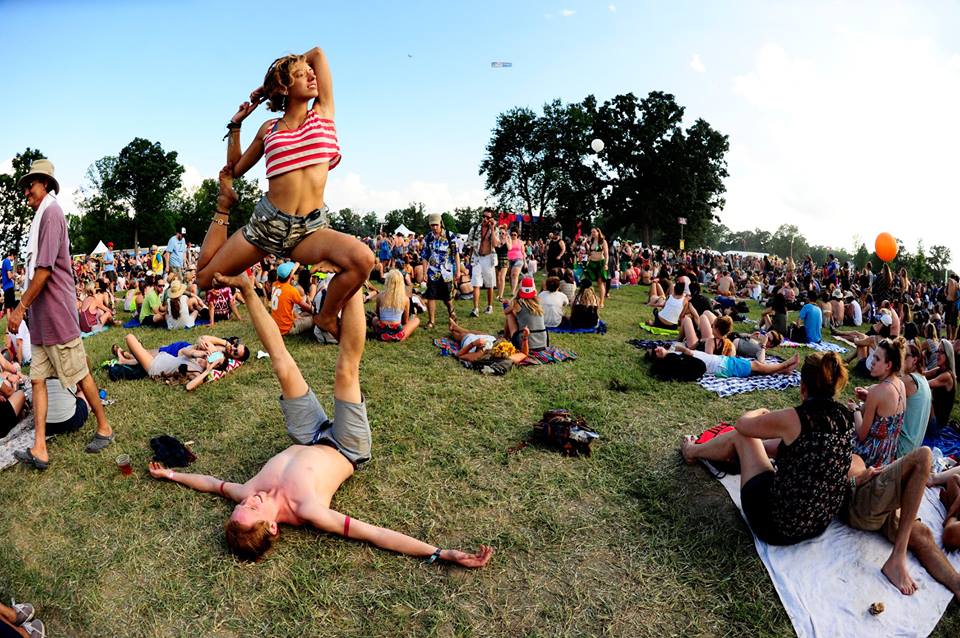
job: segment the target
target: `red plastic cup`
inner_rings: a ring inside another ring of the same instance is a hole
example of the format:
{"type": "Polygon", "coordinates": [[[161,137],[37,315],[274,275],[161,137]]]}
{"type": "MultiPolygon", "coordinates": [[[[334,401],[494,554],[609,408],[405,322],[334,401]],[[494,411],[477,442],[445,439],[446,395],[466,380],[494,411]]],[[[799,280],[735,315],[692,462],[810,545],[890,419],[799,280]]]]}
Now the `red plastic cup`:
{"type": "Polygon", "coordinates": [[[116,463],[119,469],[124,476],[128,476],[132,474],[133,470],[132,469],[131,460],[130,456],[126,454],[121,454],[116,459],[116,463]]]}

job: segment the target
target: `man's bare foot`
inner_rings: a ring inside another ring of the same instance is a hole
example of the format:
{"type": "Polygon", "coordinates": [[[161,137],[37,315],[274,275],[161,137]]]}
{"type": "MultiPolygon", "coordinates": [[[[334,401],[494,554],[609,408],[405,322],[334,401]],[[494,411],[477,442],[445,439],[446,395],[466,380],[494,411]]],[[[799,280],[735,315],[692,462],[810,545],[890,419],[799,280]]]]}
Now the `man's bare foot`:
{"type": "Polygon", "coordinates": [[[233,276],[228,276],[221,273],[214,273],[214,283],[221,287],[227,287],[227,286],[239,289],[244,292],[248,291],[253,293],[253,285],[251,280],[244,274],[233,276]]]}
{"type": "Polygon", "coordinates": [[[330,316],[324,313],[314,316],[314,323],[319,329],[328,333],[335,339],[339,340],[340,336],[340,325],[336,315],[330,316]]]}
{"type": "Polygon", "coordinates": [[[787,366],[784,370],[784,373],[788,373],[792,372],[796,368],[799,363],[799,354],[795,354],[794,356],[787,360],[787,366]]]}
{"type": "Polygon", "coordinates": [[[918,589],[916,584],[911,577],[909,573],[905,556],[897,556],[891,555],[883,566],[882,571],[889,581],[904,595],[910,595],[918,589]]]}
{"type": "Polygon", "coordinates": [[[684,461],[688,464],[693,464],[697,461],[692,455],[694,448],[697,444],[695,442],[695,437],[692,435],[687,435],[682,438],[680,451],[684,461]]]}
{"type": "Polygon", "coordinates": [[[219,191],[217,201],[217,209],[222,212],[227,212],[235,206],[239,198],[233,187],[233,182],[232,165],[228,165],[222,168],[218,176],[219,184],[219,191]]]}

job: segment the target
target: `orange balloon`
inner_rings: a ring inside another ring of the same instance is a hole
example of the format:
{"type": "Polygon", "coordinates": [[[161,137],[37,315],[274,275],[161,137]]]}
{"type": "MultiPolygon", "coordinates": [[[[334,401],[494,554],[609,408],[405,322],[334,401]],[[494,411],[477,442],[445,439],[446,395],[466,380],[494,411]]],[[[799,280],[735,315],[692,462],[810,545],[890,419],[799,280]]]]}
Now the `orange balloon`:
{"type": "Polygon", "coordinates": [[[877,237],[875,241],[875,251],[880,260],[886,262],[890,262],[897,256],[898,248],[895,238],[890,233],[882,232],[877,237]]]}

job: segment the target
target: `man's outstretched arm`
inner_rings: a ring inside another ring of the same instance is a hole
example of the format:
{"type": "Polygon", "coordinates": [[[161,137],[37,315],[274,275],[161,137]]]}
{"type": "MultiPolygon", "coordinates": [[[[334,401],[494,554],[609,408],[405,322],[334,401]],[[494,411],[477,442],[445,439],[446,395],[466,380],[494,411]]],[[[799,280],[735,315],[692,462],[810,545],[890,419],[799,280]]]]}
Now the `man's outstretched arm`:
{"type": "Polygon", "coordinates": [[[155,479],[169,480],[186,486],[200,492],[219,494],[225,498],[237,502],[246,497],[244,485],[236,483],[230,483],[213,476],[178,472],[165,467],[162,463],[154,461],[149,464],[149,472],[155,479]]]}
{"type": "MultiPolygon", "coordinates": [[[[376,526],[346,516],[329,508],[317,507],[300,514],[304,520],[322,531],[370,543],[382,549],[420,558],[429,558],[439,548],[391,529],[376,526]]],[[[485,566],[493,555],[492,547],[482,545],[477,553],[468,553],[454,549],[441,549],[439,558],[469,568],[479,568],[485,566]]]]}

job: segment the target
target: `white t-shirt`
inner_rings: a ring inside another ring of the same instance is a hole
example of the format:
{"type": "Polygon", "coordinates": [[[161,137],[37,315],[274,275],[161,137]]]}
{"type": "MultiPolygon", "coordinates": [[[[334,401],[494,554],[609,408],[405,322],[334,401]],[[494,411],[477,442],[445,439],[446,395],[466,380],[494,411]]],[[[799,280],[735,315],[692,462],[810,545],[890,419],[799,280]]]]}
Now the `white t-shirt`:
{"type": "Polygon", "coordinates": [[[62,423],[72,418],[76,411],[76,386],[69,388],[65,388],[57,378],[46,379],[47,393],[47,423],[62,423]]]}
{"type": "Polygon", "coordinates": [[[715,375],[723,366],[726,357],[720,355],[708,354],[701,351],[693,350],[692,356],[704,362],[706,366],[706,373],[715,375]]]}
{"type": "Polygon", "coordinates": [[[686,296],[678,297],[670,295],[665,302],[663,308],[659,311],[658,315],[661,320],[670,324],[678,324],[680,315],[683,309],[686,296]]]}
{"type": "Polygon", "coordinates": [[[545,290],[538,293],[538,300],[543,310],[544,315],[544,325],[549,328],[559,326],[563,317],[563,308],[571,303],[568,298],[564,293],[558,291],[551,292],[545,290]]]}
{"type": "Polygon", "coordinates": [[[855,326],[859,326],[863,324],[862,310],[860,304],[855,298],[851,303],[853,318],[853,322],[855,326]]]}
{"type": "Polygon", "coordinates": [[[21,322],[16,335],[12,333],[7,333],[13,342],[15,349],[17,345],[17,340],[22,340],[22,350],[23,360],[21,363],[31,362],[32,358],[31,338],[26,321],[21,321],[21,322]]]}

